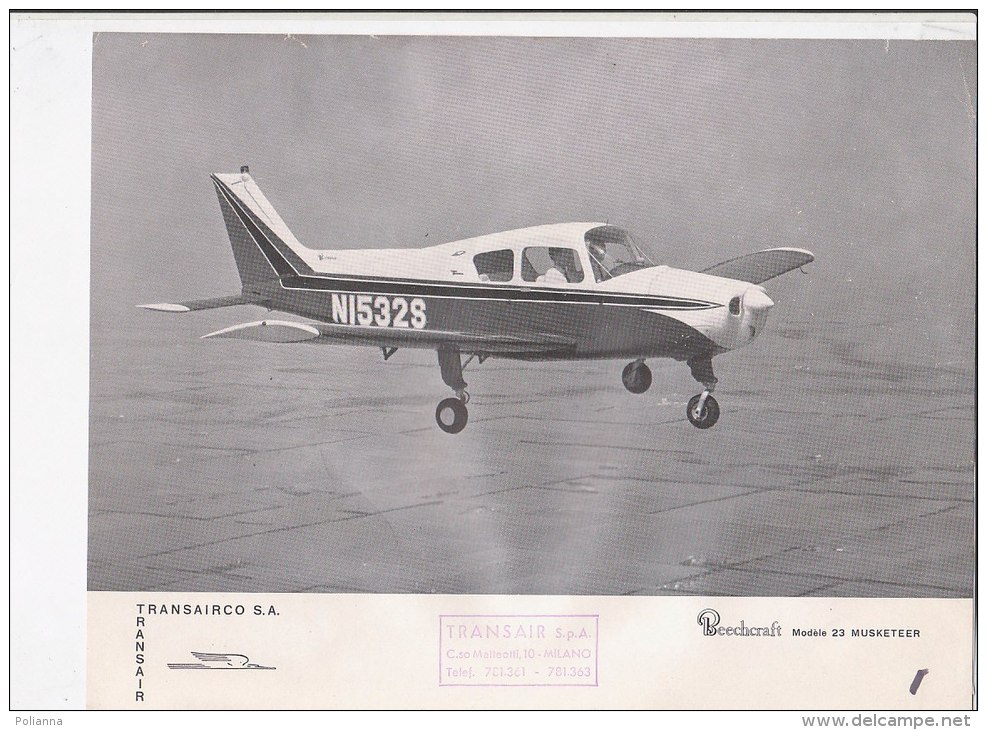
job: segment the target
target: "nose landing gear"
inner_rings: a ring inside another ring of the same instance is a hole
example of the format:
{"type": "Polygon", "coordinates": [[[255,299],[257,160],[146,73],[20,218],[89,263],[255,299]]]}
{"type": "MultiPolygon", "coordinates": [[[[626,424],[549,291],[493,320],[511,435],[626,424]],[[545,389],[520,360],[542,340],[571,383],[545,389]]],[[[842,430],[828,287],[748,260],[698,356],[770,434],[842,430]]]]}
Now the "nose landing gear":
{"type": "Polygon", "coordinates": [[[624,369],[622,375],[622,380],[625,387],[629,392],[636,394],[641,394],[647,391],[650,387],[652,383],[652,373],[642,358],[629,363],[624,369]]]}
{"type": "Polygon", "coordinates": [[[709,429],[717,422],[720,413],[718,403],[712,396],[717,380],[713,373],[711,360],[710,356],[693,357],[688,362],[692,376],[704,386],[704,391],[689,400],[686,411],[691,424],[700,429],[709,429]]]}
{"type": "Polygon", "coordinates": [[[704,390],[702,394],[698,394],[692,397],[688,403],[687,408],[687,416],[691,424],[700,429],[707,429],[713,426],[719,418],[719,407],[717,402],[711,395],[709,390],[704,390]]]}

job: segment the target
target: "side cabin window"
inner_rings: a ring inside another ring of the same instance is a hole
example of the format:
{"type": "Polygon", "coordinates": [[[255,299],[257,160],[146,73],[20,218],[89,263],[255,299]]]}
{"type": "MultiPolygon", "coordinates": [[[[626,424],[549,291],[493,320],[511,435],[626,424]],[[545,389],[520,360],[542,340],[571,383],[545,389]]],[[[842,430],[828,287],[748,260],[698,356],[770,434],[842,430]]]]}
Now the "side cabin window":
{"type": "Polygon", "coordinates": [[[480,281],[505,282],[511,281],[514,274],[514,252],[510,249],[504,249],[477,254],[472,258],[479,277],[480,281]]]}
{"type": "Polygon", "coordinates": [[[550,284],[578,283],[584,280],[584,273],[577,254],[575,250],[562,247],[551,247],[538,246],[525,248],[522,255],[521,268],[523,281],[550,284]]]}

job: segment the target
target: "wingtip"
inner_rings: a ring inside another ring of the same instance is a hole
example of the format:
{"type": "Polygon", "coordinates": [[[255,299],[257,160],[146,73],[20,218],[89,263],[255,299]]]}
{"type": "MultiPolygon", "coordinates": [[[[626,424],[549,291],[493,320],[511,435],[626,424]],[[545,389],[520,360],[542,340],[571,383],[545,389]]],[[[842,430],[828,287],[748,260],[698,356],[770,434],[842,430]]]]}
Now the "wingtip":
{"type": "Polygon", "coordinates": [[[200,340],[216,337],[227,337],[279,343],[299,342],[318,338],[322,335],[319,329],[311,325],[305,323],[274,320],[262,320],[232,326],[200,336],[200,340]]]}
{"type": "Polygon", "coordinates": [[[208,339],[217,337],[221,337],[236,329],[236,327],[228,327],[220,330],[211,332],[200,336],[199,339],[208,339]]]}
{"type": "Polygon", "coordinates": [[[256,327],[263,327],[268,325],[268,320],[259,321],[234,325],[200,336],[200,339],[208,339],[218,337],[228,337],[249,329],[256,327]]]}
{"type": "Polygon", "coordinates": [[[149,310],[176,313],[182,313],[192,311],[189,307],[181,304],[165,303],[154,303],[150,304],[139,304],[135,307],[149,310]]]}
{"type": "Polygon", "coordinates": [[[774,251],[785,252],[789,252],[801,254],[807,257],[809,259],[801,265],[805,265],[815,260],[815,255],[810,251],[806,249],[798,247],[782,246],[784,247],[777,247],[769,249],[765,249],[764,252],[774,251]]]}

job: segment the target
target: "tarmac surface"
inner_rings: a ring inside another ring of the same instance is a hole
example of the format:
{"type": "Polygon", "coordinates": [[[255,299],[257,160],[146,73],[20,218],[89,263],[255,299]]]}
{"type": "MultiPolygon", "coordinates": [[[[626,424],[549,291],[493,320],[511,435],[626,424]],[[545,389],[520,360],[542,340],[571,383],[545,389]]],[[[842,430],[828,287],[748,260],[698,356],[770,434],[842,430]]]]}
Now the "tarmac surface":
{"type": "Polygon", "coordinates": [[[819,343],[778,307],[766,332],[748,348],[715,359],[721,419],[710,431],[698,431],[685,421],[685,402],[697,391],[683,363],[653,362],[655,382],[648,394],[632,396],[620,385],[621,362],[527,364],[493,360],[466,372],[472,396],[469,426],[455,437],[441,432],[433,420],[435,404],[447,395],[432,352],[401,350],[385,364],[376,349],[204,341],[196,337],[226,323],[258,318],[257,308],[182,315],[135,312],[144,327],[136,341],[112,333],[113,365],[94,370],[92,398],[89,589],[155,591],[461,593],[655,595],[962,597],[974,593],[974,507],[972,373],[952,367],[861,360],[838,341],[819,343]]]}

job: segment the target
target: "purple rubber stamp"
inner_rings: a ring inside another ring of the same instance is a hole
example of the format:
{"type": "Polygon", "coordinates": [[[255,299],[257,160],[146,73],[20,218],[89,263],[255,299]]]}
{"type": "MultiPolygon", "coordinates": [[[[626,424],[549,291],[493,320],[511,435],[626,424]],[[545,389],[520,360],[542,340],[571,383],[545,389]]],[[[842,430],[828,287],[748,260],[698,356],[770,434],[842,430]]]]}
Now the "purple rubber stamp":
{"type": "Polygon", "coordinates": [[[440,615],[439,620],[439,685],[446,686],[598,686],[599,615],[486,615],[440,615]]]}

